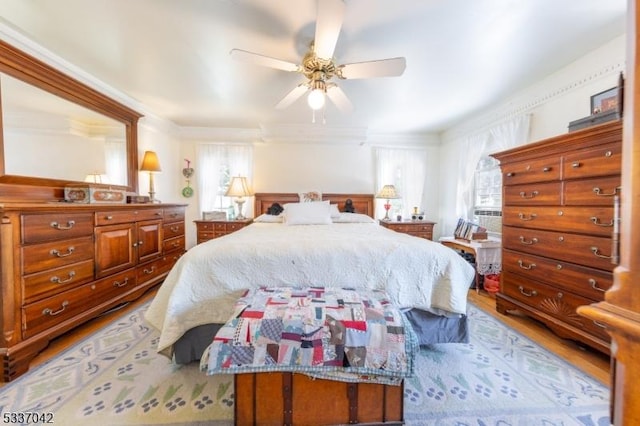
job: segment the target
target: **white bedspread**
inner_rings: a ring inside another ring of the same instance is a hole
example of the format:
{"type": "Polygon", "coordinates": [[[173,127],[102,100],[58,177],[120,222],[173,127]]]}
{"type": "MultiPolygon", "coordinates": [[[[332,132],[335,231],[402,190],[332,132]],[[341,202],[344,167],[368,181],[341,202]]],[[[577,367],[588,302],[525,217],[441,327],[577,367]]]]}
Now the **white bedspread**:
{"type": "Polygon", "coordinates": [[[171,346],[188,330],[199,325],[211,323],[226,323],[233,311],[234,303],[245,289],[263,286],[298,286],[351,287],[367,289],[384,289],[395,304],[401,308],[418,308],[440,314],[453,313],[465,315],[468,289],[474,277],[474,269],[454,251],[438,243],[392,231],[372,223],[288,226],[281,224],[255,223],[234,233],[197,245],[182,256],[166,278],[145,315],[146,320],[160,331],[158,352],[171,353],[171,346]]]}

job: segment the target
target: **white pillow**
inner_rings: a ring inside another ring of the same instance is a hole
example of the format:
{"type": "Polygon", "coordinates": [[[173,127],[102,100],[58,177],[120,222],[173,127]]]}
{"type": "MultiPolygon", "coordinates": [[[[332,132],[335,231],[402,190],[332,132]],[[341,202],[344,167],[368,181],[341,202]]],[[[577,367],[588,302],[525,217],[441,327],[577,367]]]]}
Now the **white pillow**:
{"type": "Polygon", "coordinates": [[[288,203],[284,205],[284,209],[285,218],[284,223],[287,225],[300,225],[323,224],[331,224],[332,222],[330,214],[330,204],[323,202],[304,202],[300,203],[288,203]]]}
{"type": "Polygon", "coordinates": [[[330,215],[332,219],[335,218],[339,218],[341,214],[341,212],[340,212],[337,204],[330,204],[330,215]]]}
{"type": "Polygon", "coordinates": [[[317,202],[322,201],[322,192],[318,191],[309,191],[307,192],[301,192],[297,195],[299,195],[299,202],[317,202]]]}
{"type": "Polygon", "coordinates": [[[284,219],[282,214],[280,215],[275,215],[263,214],[253,219],[253,222],[260,223],[282,223],[284,219]]]}
{"type": "Polygon", "coordinates": [[[335,223],[376,223],[376,221],[368,215],[356,213],[340,213],[339,217],[332,217],[332,221],[335,223]]]}

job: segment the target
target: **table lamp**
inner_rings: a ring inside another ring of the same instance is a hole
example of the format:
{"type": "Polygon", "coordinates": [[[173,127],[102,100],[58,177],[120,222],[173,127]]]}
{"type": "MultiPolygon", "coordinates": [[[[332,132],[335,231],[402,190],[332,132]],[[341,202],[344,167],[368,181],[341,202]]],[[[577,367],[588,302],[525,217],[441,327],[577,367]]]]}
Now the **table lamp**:
{"type": "Polygon", "coordinates": [[[376,196],[376,198],[386,199],[386,203],[384,204],[385,212],[386,210],[385,216],[382,220],[386,221],[390,221],[389,212],[391,207],[390,200],[392,199],[396,199],[400,198],[397,193],[394,185],[384,185],[380,192],[376,196]]]}
{"type": "Polygon", "coordinates": [[[157,155],[154,151],[145,151],[140,169],[142,171],[149,171],[149,190],[150,202],[155,203],[161,202],[155,199],[155,195],[154,180],[153,173],[161,171],[161,169],[157,155]]]}
{"type": "Polygon", "coordinates": [[[253,195],[248,183],[246,177],[236,176],[238,177],[232,177],[229,187],[224,196],[236,197],[235,201],[237,205],[237,211],[236,220],[243,220],[247,218],[243,216],[242,211],[243,205],[245,201],[244,197],[253,195]]]}

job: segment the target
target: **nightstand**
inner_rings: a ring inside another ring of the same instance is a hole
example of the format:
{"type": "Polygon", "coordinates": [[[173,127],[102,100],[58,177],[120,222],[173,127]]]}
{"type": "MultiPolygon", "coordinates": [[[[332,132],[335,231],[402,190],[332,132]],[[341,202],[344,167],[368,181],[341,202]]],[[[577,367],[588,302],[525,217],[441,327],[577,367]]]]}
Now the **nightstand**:
{"type": "Polygon", "coordinates": [[[197,244],[232,233],[252,223],[252,219],[246,219],[242,220],[195,220],[194,222],[197,228],[197,244]]]}
{"type": "Polygon", "coordinates": [[[433,228],[436,223],[437,222],[423,221],[390,221],[379,220],[380,225],[397,232],[405,233],[413,236],[432,240],[433,236],[433,228]]]}

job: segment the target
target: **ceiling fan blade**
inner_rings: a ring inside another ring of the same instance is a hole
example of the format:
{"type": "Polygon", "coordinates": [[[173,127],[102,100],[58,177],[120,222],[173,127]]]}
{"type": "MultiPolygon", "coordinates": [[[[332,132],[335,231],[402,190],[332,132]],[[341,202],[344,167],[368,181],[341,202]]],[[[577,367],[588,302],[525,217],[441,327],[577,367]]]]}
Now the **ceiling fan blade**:
{"type": "Polygon", "coordinates": [[[403,57],[396,57],[398,58],[393,58],[378,60],[356,63],[346,64],[339,67],[340,71],[340,77],[346,79],[354,79],[380,77],[390,77],[402,75],[406,67],[406,59],[403,57]]]}
{"type": "Polygon", "coordinates": [[[332,102],[341,112],[346,113],[351,113],[353,110],[353,106],[345,94],[337,85],[333,84],[333,85],[327,87],[326,93],[328,97],[332,102]]]}
{"type": "Polygon", "coordinates": [[[276,105],[276,109],[284,109],[288,107],[305,93],[309,88],[307,83],[301,83],[293,89],[276,105]]]}
{"type": "Polygon", "coordinates": [[[343,0],[317,0],[317,14],[314,47],[314,51],[317,57],[324,59],[332,59],[337,41],[343,21],[345,10],[345,5],[343,0]]]}
{"type": "Polygon", "coordinates": [[[254,53],[239,49],[232,49],[230,52],[231,57],[236,60],[253,63],[259,65],[291,72],[295,72],[299,70],[298,65],[278,59],[255,53],[254,53]]]}

